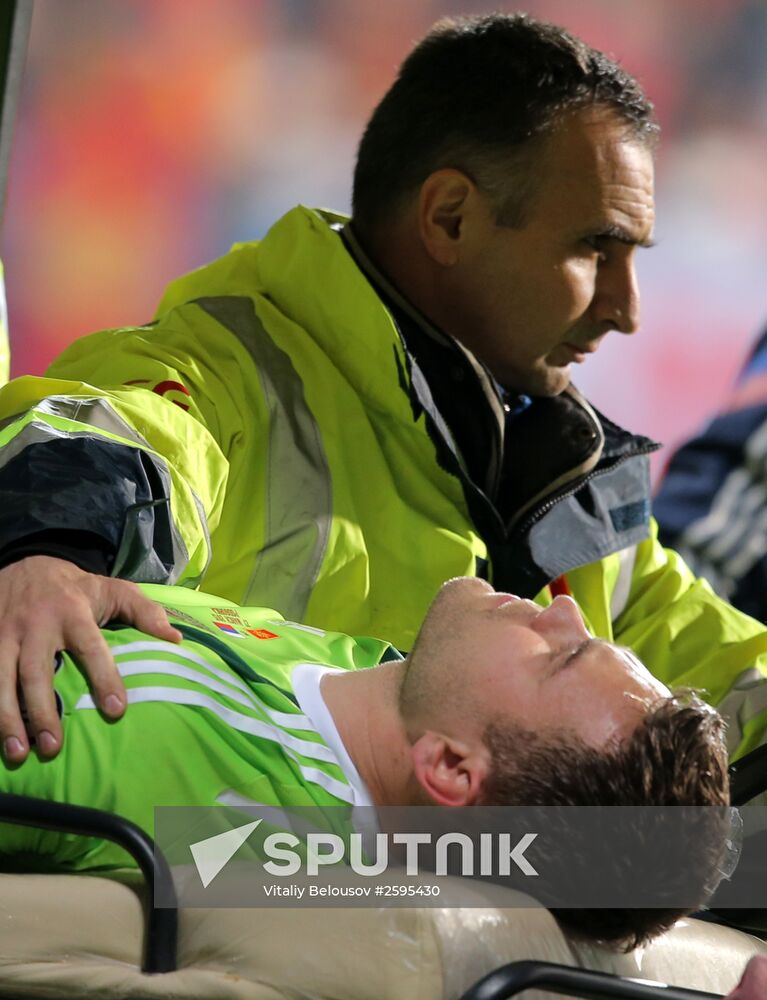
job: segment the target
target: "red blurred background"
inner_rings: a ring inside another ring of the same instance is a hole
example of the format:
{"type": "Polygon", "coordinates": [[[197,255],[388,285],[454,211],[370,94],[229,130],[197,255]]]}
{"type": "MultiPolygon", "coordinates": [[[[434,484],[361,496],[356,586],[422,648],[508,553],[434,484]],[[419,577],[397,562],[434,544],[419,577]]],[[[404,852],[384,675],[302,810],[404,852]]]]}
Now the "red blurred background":
{"type": "MultiPolygon", "coordinates": [[[[97,328],[148,321],[167,280],[224,252],[233,241],[259,237],[279,214],[298,202],[347,210],[355,146],[366,119],[415,40],[442,14],[486,12],[486,4],[434,0],[61,0],[35,0],[30,46],[15,131],[2,250],[6,268],[13,374],[38,373],[73,338],[97,328]]],[[[528,12],[559,22],[610,53],[639,78],[656,104],[664,134],[658,156],[656,248],[642,253],[643,329],[629,340],[615,333],[575,376],[576,383],[612,418],[674,444],[723,401],[742,356],[767,316],[767,8],[762,0],[528,0],[528,12]]]]}

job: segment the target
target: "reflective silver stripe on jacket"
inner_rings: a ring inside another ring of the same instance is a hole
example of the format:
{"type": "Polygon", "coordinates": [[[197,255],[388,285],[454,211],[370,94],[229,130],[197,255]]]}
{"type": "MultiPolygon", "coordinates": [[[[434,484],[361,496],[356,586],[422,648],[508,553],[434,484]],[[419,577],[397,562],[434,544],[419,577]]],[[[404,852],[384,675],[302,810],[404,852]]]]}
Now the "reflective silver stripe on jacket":
{"type": "Polygon", "coordinates": [[[264,516],[264,545],[257,557],[254,569],[241,602],[246,605],[260,605],[278,608],[285,617],[302,621],[326,551],[333,515],[331,474],[318,426],[305,400],[302,382],[289,356],[276,346],[256,314],[254,304],[248,297],[202,297],[194,302],[239,339],[254,360],[269,413],[269,427],[265,450],[267,492],[264,516]]]}
{"type": "Polygon", "coordinates": [[[741,742],[747,725],[767,709],[767,678],[757,667],[750,667],[740,673],[728,693],[716,707],[727,723],[726,739],[729,753],[733,753],[741,742]]]}
{"type": "MultiPolygon", "coordinates": [[[[106,400],[100,397],[73,398],[62,396],[50,396],[30,406],[29,411],[37,411],[91,426],[132,441],[146,450],[150,447],[147,441],[118,415],[106,400]]],[[[88,435],[87,431],[66,431],[34,418],[21,432],[0,449],[0,468],[20,454],[27,446],[57,437],[66,438],[88,435]]],[[[0,422],[0,430],[20,419],[25,413],[18,413],[0,422]]]]}
{"type": "MultiPolygon", "coordinates": [[[[74,398],[62,396],[50,396],[33,405],[30,409],[91,426],[134,443],[152,464],[160,480],[168,512],[173,561],[169,572],[147,548],[137,562],[136,540],[141,538],[140,522],[145,518],[146,503],[127,509],[122,540],[112,571],[113,575],[143,582],[175,584],[189,563],[188,551],[170,511],[171,478],[166,463],[152,451],[147,440],[118,415],[106,399],[99,397],[74,398]]],[[[33,418],[16,436],[0,449],[0,470],[29,447],[56,439],[93,438],[93,433],[87,430],[77,431],[65,430],[33,418]]],[[[202,504],[193,494],[207,545],[207,562],[211,555],[209,534],[202,504]]],[[[20,418],[20,413],[2,422],[6,427],[20,418]]],[[[195,585],[199,580],[190,581],[188,585],[195,585]]]]}
{"type": "Polygon", "coordinates": [[[613,589],[610,606],[611,619],[614,623],[626,607],[629,598],[634,567],[638,547],[634,545],[618,552],[619,564],[619,572],[613,589]]]}

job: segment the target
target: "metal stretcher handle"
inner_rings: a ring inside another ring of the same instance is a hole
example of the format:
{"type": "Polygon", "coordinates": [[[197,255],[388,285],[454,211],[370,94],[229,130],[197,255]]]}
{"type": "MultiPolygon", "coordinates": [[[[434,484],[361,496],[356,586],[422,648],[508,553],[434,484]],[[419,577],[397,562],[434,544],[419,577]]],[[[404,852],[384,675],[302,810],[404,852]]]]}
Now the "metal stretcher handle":
{"type": "Polygon", "coordinates": [[[147,834],[139,826],[121,817],[100,810],[7,793],[0,793],[0,821],[110,840],[124,849],[133,857],[143,874],[147,887],[146,914],[143,973],[161,973],[175,971],[177,964],[178,917],[175,892],[168,864],[164,856],[147,834]],[[163,886],[163,894],[173,905],[163,908],[154,906],[155,886],[159,881],[163,886]]]}
{"type": "Polygon", "coordinates": [[[616,1000],[722,1000],[722,995],[620,977],[606,973],[581,969],[547,962],[519,961],[500,967],[480,980],[461,996],[461,1000],[505,1000],[531,988],[545,989],[553,993],[593,1000],[612,997],[616,1000]]]}
{"type": "Polygon", "coordinates": [[[732,764],[729,769],[731,796],[731,803],[735,806],[742,806],[759,794],[767,790],[767,745],[762,745],[732,764]]]}

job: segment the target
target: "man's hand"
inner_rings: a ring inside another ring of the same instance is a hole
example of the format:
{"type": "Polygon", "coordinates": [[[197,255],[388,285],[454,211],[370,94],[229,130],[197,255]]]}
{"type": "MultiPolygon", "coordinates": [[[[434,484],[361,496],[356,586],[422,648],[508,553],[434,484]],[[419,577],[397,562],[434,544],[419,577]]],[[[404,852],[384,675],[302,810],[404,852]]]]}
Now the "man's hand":
{"type": "Polygon", "coordinates": [[[763,956],[754,956],[749,961],[739,984],[724,1000],[764,1000],[767,996],[767,959],[763,956]]]}
{"type": "Polygon", "coordinates": [[[117,719],[126,711],[126,689],[98,626],[116,618],[160,639],[178,643],[182,635],[170,625],[162,608],[142,594],[135,584],[86,572],[67,561],[45,556],[29,556],[0,570],[0,743],[6,762],[22,763],[29,753],[29,739],[19,706],[19,693],[23,695],[28,727],[41,755],[50,759],[61,749],[62,735],[53,689],[53,671],[56,652],[65,648],[79,658],[89,679],[96,704],[107,717],[117,719]]]}

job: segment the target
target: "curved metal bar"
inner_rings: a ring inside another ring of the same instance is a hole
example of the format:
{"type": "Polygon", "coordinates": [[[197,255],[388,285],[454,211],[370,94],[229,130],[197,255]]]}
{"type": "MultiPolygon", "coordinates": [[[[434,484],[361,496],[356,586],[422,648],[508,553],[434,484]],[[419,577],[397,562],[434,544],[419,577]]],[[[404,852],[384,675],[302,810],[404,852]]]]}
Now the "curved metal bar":
{"type": "Polygon", "coordinates": [[[730,781],[730,792],[731,804],[735,806],[745,805],[749,801],[762,792],[767,791],[767,744],[759,747],[732,764],[729,769],[730,781]]]}
{"type": "Polygon", "coordinates": [[[483,978],[462,995],[461,1000],[505,1000],[531,988],[545,989],[551,992],[591,1000],[610,998],[617,1000],[722,1000],[721,995],[626,978],[605,973],[587,970],[546,962],[520,961],[500,967],[483,978]]]}
{"type": "Polygon", "coordinates": [[[0,223],[2,220],[13,126],[17,107],[32,15],[32,0],[4,0],[0,7],[0,223]]]}
{"type": "Polygon", "coordinates": [[[175,892],[167,860],[148,835],[139,826],[119,816],[100,810],[7,793],[0,793],[0,821],[110,840],[122,847],[134,858],[144,877],[148,891],[145,932],[143,973],[158,973],[175,971],[177,964],[177,945],[178,917],[175,892]],[[161,908],[155,907],[155,885],[162,884],[164,897],[173,902],[173,906],[161,908]]]}

